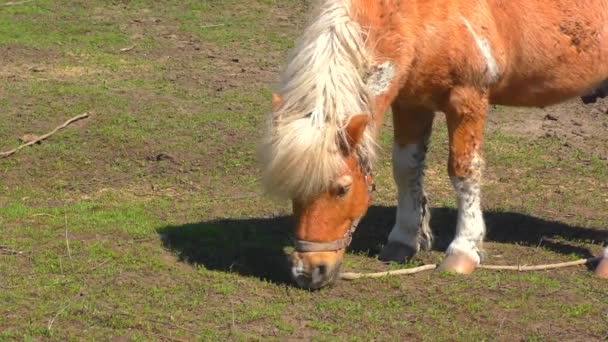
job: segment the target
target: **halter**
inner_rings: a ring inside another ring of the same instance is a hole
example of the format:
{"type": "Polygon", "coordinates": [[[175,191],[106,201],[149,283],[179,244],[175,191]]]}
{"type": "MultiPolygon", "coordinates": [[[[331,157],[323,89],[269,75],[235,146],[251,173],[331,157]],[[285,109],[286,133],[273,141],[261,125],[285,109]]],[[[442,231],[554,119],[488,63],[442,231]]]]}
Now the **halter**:
{"type": "MultiPolygon", "coordinates": [[[[352,241],[352,237],[358,226],[362,217],[357,217],[352,223],[349,229],[342,238],[329,242],[312,242],[294,238],[294,247],[297,252],[326,252],[335,251],[347,248],[352,241]]],[[[368,189],[368,193],[371,198],[376,190],[376,187],[369,167],[365,167],[365,179],[368,189]]]]}

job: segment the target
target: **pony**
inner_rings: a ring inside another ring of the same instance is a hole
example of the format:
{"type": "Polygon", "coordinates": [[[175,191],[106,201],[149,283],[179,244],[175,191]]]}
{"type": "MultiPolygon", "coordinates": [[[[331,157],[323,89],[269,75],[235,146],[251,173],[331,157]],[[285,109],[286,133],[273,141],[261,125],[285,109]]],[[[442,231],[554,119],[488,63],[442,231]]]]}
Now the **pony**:
{"type": "MultiPolygon", "coordinates": [[[[435,113],[444,112],[449,134],[448,173],[457,197],[457,233],[447,249],[441,270],[470,275],[481,262],[482,244],[486,229],[481,209],[482,145],[485,116],[490,104],[517,106],[548,106],[576,96],[593,95],[608,79],[608,0],[320,0],[314,7],[312,18],[290,54],[280,77],[279,88],[272,98],[272,110],[261,146],[263,181],[268,192],[291,199],[293,205],[295,250],[290,257],[291,275],[300,288],[318,289],[335,281],[354,230],[370,205],[374,189],[372,173],[378,133],[387,110],[392,107],[394,124],[393,171],[398,203],[395,223],[379,256],[379,260],[403,262],[411,258],[421,249],[431,247],[430,213],[424,185],[425,156],[435,113]]],[[[608,278],[608,246],[595,271],[601,277],[608,278]]]]}

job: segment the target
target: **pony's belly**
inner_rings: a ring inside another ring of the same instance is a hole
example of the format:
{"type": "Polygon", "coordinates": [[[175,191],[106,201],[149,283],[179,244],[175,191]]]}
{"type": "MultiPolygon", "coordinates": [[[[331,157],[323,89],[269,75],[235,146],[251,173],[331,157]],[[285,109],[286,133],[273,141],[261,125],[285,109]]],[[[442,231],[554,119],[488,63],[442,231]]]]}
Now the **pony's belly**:
{"type": "Polygon", "coordinates": [[[608,78],[608,74],[600,79],[598,76],[590,77],[583,77],[565,80],[561,82],[542,80],[523,80],[511,83],[506,86],[490,90],[490,102],[494,104],[510,106],[543,107],[566,101],[572,98],[582,96],[590,92],[604,80],[608,78]]]}

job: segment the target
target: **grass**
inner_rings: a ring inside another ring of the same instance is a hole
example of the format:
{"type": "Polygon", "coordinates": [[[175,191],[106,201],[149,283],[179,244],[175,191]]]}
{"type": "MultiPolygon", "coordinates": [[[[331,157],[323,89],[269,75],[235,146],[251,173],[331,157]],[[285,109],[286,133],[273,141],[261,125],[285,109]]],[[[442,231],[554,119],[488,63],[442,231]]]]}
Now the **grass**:
{"type": "MultiPolygon", "coordinates": [[[[316,293],[293,288],[283,267],[285,247],[289,245],[290,205],[260,196],[255,148],[278,70],[303,23],[309,3],[298,1],[138,1],[106,2],[99,1],[71,2],[36,1],[0,8],[0,47],[5,57],[0,88],[0,149],[13,148],[22,134],[46,132],[68,118],[87,111],[92,117],[0,163],[0,340],[186,339],[211,340],[283,340],[290,337],[311,340],[504,340],[601,339],[607,336],[608,288],[585,268],[527,274],[500,273],[481,270],[469,278],[432,273],[343,283],[316,293]]],[[[586,257],[600,248],[599,241],[608,223],[608,198],[604,180],[608,178],[608,165],[588,151],[566,146],[556,138],[527,138],[498,131],[488,131],[485,149],[488,166],[483,200],[490,229],[488,249],[493,263],[536,263],[586,257]]],[[[381,137],[381,155],[375,176],[379,189],[375,204],[361,226],[345,263],[345,269],[372,271],[413,266],[440,260],[454,223],[454,195],[445,173],[447,135],[443,121],[437,120],[428,163],[427,186],[434,209],[433,227],[438,231],[437,250],[422,253],[408,265],[381,265],[375,258],[393,221],[395,192],[390,171],[390,128],[381,137]]],[[[503,115],[509,108],[496,108],[503,115]]]]}

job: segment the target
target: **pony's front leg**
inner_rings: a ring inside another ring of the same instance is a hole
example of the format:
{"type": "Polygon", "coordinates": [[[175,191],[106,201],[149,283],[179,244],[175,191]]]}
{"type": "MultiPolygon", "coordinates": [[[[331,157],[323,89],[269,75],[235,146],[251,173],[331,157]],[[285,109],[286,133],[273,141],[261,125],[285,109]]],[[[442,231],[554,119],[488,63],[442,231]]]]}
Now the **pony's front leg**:
{"type": "Polygon", "coordinates": [[[448,164],[448,171],[457,196],[458,214],[455,238],[448,247],[447,256],[440,268],[446,271],[465,274],[472,273],[480,261],[480,256],[485,230],[485,225],[482,213],[480,199],[480,185],[483,162],[481,153],[481,149],[485,117],[488,107],[488,99],[485,91],[473,88],[457,88],[451,92],[449,100],[445,109],[449,132],[450,152],[448,164]]]}
{"type": "Polygon", "coordinates": [[[433,111],[416,108],[408,108],[397,101],[393,106],[394,133],[395,139],[393,150],[393,173],[398,192],[398,204],[395,224],[389,235],[387,243],[379,255],[379,260],[388,261],[404,262],[414,256],[421,247],[427,249],[431,246],[432,234],[429,226],[430,216],[426,196],[423,186],[424,164],[428,142],[431,132],[434,115],[433,111]]]}

